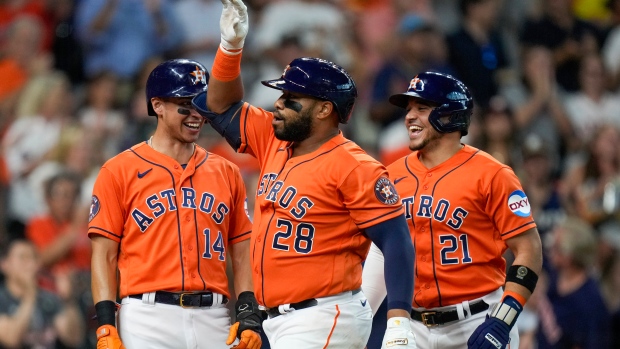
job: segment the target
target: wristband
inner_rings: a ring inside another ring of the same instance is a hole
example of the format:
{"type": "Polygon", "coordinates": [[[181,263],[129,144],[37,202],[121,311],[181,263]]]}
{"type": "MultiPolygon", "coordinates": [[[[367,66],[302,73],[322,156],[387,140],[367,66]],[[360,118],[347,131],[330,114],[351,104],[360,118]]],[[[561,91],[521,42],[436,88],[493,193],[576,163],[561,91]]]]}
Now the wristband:
{"type": "Polygon", "coordinates": [[[115,322],[117,305],[114,301],[109,300],[99,301],[96,305],[95,303],[96,316],[99,326],[108,325],[115,326],[115,322]]]}
{"type": "Polygon", "coordinates": [[[518,284],[528,289],[532,293],[533,293],[538,279],[538,275],[531,269],[526,266],[520,265],[512,265],[508,270],[506,278],[506,282],[513,282],[518,284]]]}
{"type": "Polygon", "coordinates": [[[216,79],[223,82],[227,82],[231,81],[235,79],[240,75],[241,69],[240,65],[241,63],[241,50],[236,54],[232,53],[228,54],[228,51],[224,49],[220,46],[217,51],[214,62],[212,67],[211,76],[216,79]]]}
{"type": "Polygon", "coordinates": [[[496,318],[502,321],[512,328],[516,322],[517,318],[523,309],[523,306],[514,298],[510,295],[505,295],[503,300],[495,306],[491,313],[490,317],[496,318]]]}
{"type": "Polygon", "coordinates": [[[507,296],[512,296],[515,300],[521,304],[521,306],[524,306],[527,300],[526,301],[525,297],[515,292],[511,291],[505,291],[502,298],[502,302],[507,296]]]}

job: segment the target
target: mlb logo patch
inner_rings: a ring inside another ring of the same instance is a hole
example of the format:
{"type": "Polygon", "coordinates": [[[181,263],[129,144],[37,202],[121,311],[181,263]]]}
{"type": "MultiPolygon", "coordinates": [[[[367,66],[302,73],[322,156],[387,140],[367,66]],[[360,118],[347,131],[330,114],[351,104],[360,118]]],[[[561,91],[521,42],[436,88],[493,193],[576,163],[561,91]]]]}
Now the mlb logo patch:
{"type": "Polygon", "coordinates": [[[508,205],[511,211],[515,214],[521,217],[526,217],[530,216],[531,212],[531,207],[528,199],[524,192],[520,190],[514,190],[509,196],[508,201],[508,205]]]}

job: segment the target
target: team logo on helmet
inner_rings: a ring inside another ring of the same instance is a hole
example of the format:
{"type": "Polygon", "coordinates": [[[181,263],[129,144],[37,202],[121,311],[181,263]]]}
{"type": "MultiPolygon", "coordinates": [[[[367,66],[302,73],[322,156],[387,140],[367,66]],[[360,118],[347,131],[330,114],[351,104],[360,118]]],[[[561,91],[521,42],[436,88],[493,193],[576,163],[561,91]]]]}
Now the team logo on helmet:
{"type": "Polygon", "coordinates": [[[398,202],[399,198],[395,188],[388,178],[382,177],[376,181],[374,187],[374,191],[376,196],[378,200],[384,204],[388,205],[392,205],[398,202]]]}
{"type": "Polygon", "coordinates": [[[91,204],[89,214],[89,222],[97,215],[100,209],[100,202],[97,196],[93,195],[91,200],[91,204]]]}
{"type": "Polygon", "coordinates": [[[206,75],[205,71],[200,68],[201,67],[196,66],[196,70],[190,73],[190,75],[194,76],[193,84],[195,85],[199,83],[206,84],[206,75]]]}
{"type": "Polygon", "coordinates": [[[291,69],[290,65],[287,65],[284,70],[282,74],[282,76],[283,78],[290,69],[291,69]]]}
{"type": "Polygon", "coordinates": [[[416,76],[411,80],[408,91],[423,91],[425,86],[424,81],[420,79],[416,76]]]}
{"type": "Polygon", "coordinates": [[[522,190],[514,190],[509,196],[508,201],[508,205],[511,211],[515,214],[521,217],[526,217],[530,216],[531,211],[531,207],[528,198],[522,190]]]}

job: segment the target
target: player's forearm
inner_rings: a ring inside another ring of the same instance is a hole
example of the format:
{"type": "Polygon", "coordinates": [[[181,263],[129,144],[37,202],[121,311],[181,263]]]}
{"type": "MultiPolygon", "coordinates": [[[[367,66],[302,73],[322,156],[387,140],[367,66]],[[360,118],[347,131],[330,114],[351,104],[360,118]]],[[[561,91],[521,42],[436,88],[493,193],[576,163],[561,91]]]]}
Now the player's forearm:
{"type": "Polygon", "coordinates": [[[239,0],[234,0],[230,1],[222,1],[223,6],[220,21],[220,27],[221,39],[212,68],[211,77],[209,84],[209,91],[207,95],[207,106],[213,112],[218,113],[222,113],[228,109],[232,104],[243,99],[243,87],[240,75],[242,50],[249,28],[249,22],[247,8],[243,1],[239,0]]]}
{"type": "Polygon", "coordinates": [[[232,259],[234,289],[237,296],[242,292],[247,291],[253,291],[252,277],[250,259],[250,239],[230,246],[232,259]]]}
{"type": "Polygon", "coordinates": [[[234,55],[227,54],[220,48],[218,48],[212,70],[207,97],[207,106],[210,111],[220,114],[226,111],[233,104],[243,99],[244,90],[240,73],[241,53],[234,55]]]}
{"type": "Polygon", "coordinates": [[[104,300],[116,301],[117,277],[117,265],[118,243],[104,237],[99,236],[92,238],[92,249],[91,272],[92,276],[91,285],[94,304],[104,300]]]}
{"type": "Polygon", "coordinates": [[[384,272],[388,298],[388,310],[397,309],[405,310],[408,315],[411,310],[411,302],[413,297],[414,267],[414,251],[407,224],[403,214],[386,221],[366,229],[366,233],[382,252],[385,260],[384,272]]]}
{"type": "MultiPolygon", "coordinates": [[[[537,229],[533,228],[525,232],[514,238],[508,240],[507,243],[509,247],[515,256],[515,259],[512,265],[517,266],[525,266],[538,275],[541,273],[542,267],[542,246],[537,229]]],[[[505,292],[514,292],[524,297],[525,300],[529,299],[531,292],[526,287],[515,282],[507,281],[505,287],[505,292]]]]}
{"type": "Polygon", "coordinates": [[[362,289],[368,301],[374,316],[387,294],[384,275],[384,259],[383,255],[376,245],[372,244],[365,261],[362,276],[362,289]]]}

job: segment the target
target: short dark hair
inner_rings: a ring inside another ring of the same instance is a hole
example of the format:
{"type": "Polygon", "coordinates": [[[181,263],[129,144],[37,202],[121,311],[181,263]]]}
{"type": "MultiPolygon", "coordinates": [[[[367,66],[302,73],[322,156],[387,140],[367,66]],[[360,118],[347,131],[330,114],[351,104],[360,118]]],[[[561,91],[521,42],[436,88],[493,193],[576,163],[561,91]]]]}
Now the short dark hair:
{"type": "Polygon", "coordinates": [[[34,247],[34,246],[33,242],[23,237],[13,237],[15,238],[8,239],[5,244],[4,242],[0,248],[0,261],[4,260],[9,254],[11,250],[16,244],[20,243],[24,243],[34,247]]]}
{"type": "Polygon", "coordinates": [[[69,171],[63,171],[53,176],[46,181],[44,186],[44,190],[45,198],[50,198],[54,187],[58,182],[65,181],[71,182],[74,186],[76,190],[75,195],[76,193],[76,198],[80,196],[81,183],[81,179],[76,173],[69,171]]]}

